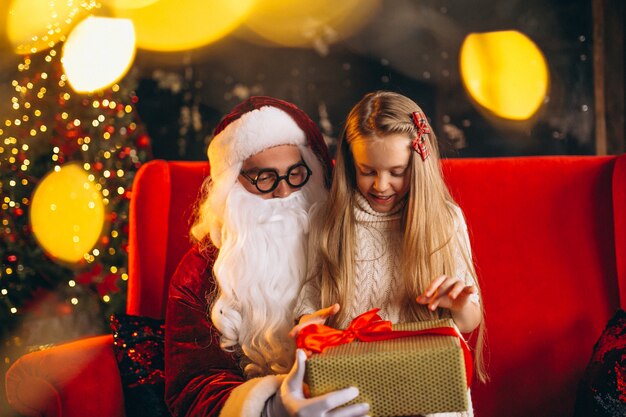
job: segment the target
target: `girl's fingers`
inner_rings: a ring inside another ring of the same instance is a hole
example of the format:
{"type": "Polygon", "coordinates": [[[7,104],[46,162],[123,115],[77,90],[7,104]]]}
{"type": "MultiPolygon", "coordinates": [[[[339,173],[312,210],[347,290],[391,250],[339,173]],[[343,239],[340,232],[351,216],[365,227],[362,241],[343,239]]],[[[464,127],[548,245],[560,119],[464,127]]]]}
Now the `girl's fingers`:
{"type": "Polygon", "coordinates": [[[300,325],[296,325],[289,331],[288,336],[294,339],[298,336],[300,329],[301,331],[300,325]]]}
{"type": "Polygon", "coordinates": [[[466,286],[465,283],[457,279],[452,279],[441,285],[435,295],[429,299],[422,296],[418,297],[418,302],[426,304],[425,300],[427,301],[429,309],[433,311],[437,308],[442,305],[447,308],[453,307],[450,303],[456,302],[462,294],[468,296],[478,291],[475,286],[466,286]],[[450,300],[449,302],[445,300],[450,300]]]}
{"type": "Polygon", "coordinates": [[[321,317],[327,318],[336,314],[337,314],[341,306],[337,303],[326,308],[319,310],[313,314],[317,315],[321,317]]]}
{"type": "Polygon", "coordinates": [[[295,339],[303,328],[313,324],[324,324],[325,320],[321,318],[313,318],[311,319],[294,326],[288,334],[291,337],[295,339]]]}
{"type": "Polygon", "coordinates": [[[459,281],[456,282],[448,292],[448,297],[453,300],[456,300],[460,294],[464,291],[466,287],[464,283],[459,280],[459,281]]]}
{"type": "Polygon", "coordinates": [[[432,311],[436,310],[441,304],[443,302],[443,307],[448,307],[449,302],[444,300],[456,301],[461,294],[469,295],[477,292],[476,287],[471,285],[467,286],[462,280],[442,275],[431,282],[431,283],[425,292],[417,297],[416,300],[419,304],[427,304],[429,309],[432,311]]]}
{"type": "Polygon", "coordinates": [[[331,316],[335,315],[340,309],[340,305],[336,303],[333,305],[326,308],[321,309],[311,314],[304,315],[300,320],[299,324],[298,324],[292,328],[288,335],[293,338],[296,338],[301,330],[305,327],[311,324],[325,324],[326,320],[331,316]]]}
{"type": "Polygon", "coordinates": [[[426,290],[423,295],[427,297],[432,297],[434,293],[438,290],[439,286],[448,278],[446,275],[442,275],[432,281],[426,290]]]}
{"type": "Polygon", "coordinates": [[[456,285],[460,283],[463,285],[459,279],[447,277],[442,284],[441,284],[436,292],[437,297],[442,297],[447,295],[454,289],[456,285]]]}

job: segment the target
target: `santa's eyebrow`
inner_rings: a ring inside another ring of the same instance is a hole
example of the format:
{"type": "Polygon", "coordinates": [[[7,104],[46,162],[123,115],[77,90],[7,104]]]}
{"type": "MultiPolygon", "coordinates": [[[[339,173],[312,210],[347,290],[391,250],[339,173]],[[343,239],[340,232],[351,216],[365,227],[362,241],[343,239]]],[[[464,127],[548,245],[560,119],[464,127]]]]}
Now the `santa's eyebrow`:
{"type": "MultiPolygon", "coordinates": [[[[258,172],[264,170],[269,170],[279,172],[281,171],[278,168],[274,167],[258,167],[257,166],[247,169],[241,169],[245,172],[249,174],[249,173],[253,173],[258,172]]],[[[303,159],[291,165],[285,169],[285,172],[287,172],[291,169],[298,165],[303,164],[307,165],[303,159]]]]}
{"type": "Polygon", "coordinates": [[[247,173],[248,174],[252,173],[256,173],[262,170],[263,169],[269,169],[267,168],[261,168],[254,166],[256,167],[254,167],[247,169],[242,169],[242,171],[247,173]]]}

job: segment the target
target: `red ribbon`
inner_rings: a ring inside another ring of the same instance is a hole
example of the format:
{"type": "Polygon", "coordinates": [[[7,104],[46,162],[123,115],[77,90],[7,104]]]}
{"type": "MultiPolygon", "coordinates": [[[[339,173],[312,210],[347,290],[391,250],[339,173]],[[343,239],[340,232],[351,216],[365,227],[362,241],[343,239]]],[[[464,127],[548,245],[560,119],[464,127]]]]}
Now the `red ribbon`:
{"type": "Polygon", "coordinates": [[[298,347],[319,353],[329,347],[350,343],[357,339],[363,342],[381,341],[423,335],[432,335],[451,336],[459,338],[465,361],[466,379],[469,387],[473,371],[471,353],[466,342],[456,329],[449,327],[440,327],[421,330],[393,330],[391,321],[385,321],[377,314],[380,309],[376,308],[356,317],[345,330],[339,330],[320,324],[312,324],[305,327],[299,332],[296,342],[298,347]]]}
{"type": "Polygon", "coordinates": [[[416,137],[412,142],[413,149],[419,153],[424,162],[430,155],[430,150],[428,149],[424,135],[431,133],[428,125],[426,119],[426,117],[423,112],[419,111],[417,112],[413,112],[412,115],[413,121],[416,126],[418,130],[416,137]]]}

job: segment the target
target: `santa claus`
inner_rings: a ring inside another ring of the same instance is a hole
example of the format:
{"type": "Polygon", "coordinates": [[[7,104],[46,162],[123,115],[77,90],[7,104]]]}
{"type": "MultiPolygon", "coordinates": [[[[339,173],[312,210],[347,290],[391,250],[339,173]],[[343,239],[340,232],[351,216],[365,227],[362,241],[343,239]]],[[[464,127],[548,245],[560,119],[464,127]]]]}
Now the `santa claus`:
{"type": "Polygon", "coordinates": [[[294,364],[294,340],[287,335],[294,324],[294,305],[306,275],[307,251],[310,212],[317,202],[324,201],[330,180],[331,162],[320,131],[307,115],[293,104],[269,97],[252,97],[235,107],[218,125],[208,151],[211,173],[204,185],[191,231],[195,244],[181,262],[171,282],[167,304],[165,353],[166,401],[173,416],[359,416],[367,413],[367,405],[359,404],[332,410],[356,397],[358,390],[350,388],[315,398],[306,398],[301,391],[305,356],[299,350],[294,364]]]}

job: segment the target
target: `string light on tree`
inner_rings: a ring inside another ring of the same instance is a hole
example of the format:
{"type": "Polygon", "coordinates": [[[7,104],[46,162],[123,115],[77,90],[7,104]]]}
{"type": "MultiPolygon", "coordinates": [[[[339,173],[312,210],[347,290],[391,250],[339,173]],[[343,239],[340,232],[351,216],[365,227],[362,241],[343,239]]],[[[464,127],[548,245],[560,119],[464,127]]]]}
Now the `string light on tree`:
{"type": "MultiPolygon", "coordinates": [[[[11,317],[28,313],[30,298],[39,290],[54,291],[70,310],[88,308],[90,298],[100,300],[104,313],[121,310],[124,303],[123,287],[127,278],[126,251],[128,230],[127,223],[128,206],[134,174],[143,162],[150,157],[150,141],[136,121],[135,106],[138,100],[133,91],[135,84],[131,75],[103,90],[88,94],[79,94],[73,90],[60,62],[63,45],[57,42],[38,53],[23,55],[11,84],[12,94],[8,102],[0,104],[6,117],[0,123],[0,219],[2,235],[0,242],[0,329],[7,333],[16,323],[11,317]],[[81,177],[82,185],[89,184],[91,195],[99,195],[92,201],[94,210],[101,203],[103,221],[96,220],[100,230],[92,233],[93,243],[84,245],[84,254],[74,255],[69,259],[54,255],[55,243],[53,238],[47,248],[37,242],[36,226],[30,222],[35,190],[42,186],[47,175],[57,174],[69,166],[81,177]]],[[[81,1],[81,10],[90,2],[81,1]]],[[[66,39],[63,34],[58,41],[66,39]]]]}
{"type": "Polygon", "coordinates": [[[17,54],[33,54],[51,48],[59,42],[63,42],[67,34],[77,22],[96,9],[100,8],[100,4],[93,0],[12,0],[9,10],[7,21],[7,35],[17,54]]]}

